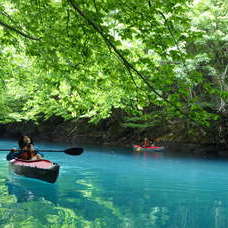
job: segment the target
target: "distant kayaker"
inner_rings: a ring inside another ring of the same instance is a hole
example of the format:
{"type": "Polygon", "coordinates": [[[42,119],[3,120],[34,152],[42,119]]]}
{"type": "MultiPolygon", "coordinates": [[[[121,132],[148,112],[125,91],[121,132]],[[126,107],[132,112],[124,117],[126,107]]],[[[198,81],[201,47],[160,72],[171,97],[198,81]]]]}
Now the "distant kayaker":
{"type": "Polygon", "coordinates": [[[15,158],[17,158],[25,160],[37,160],[42,159],[41,153],[40,155],[34,148],[33,141],[30,137],[26,136],[21,136],[18,141],[19,149],[21,151],[19,151],[16,149],[12,149],[8,155],[7,156],[7,160],[11,160],[15,158]]]}
{"type": "Polygon", "coordinates": [[[154,146],[153,142],[148,139],[149,138],[144,138],[144,143],[143,141],[142,147],[150,147],[154,146]]]}

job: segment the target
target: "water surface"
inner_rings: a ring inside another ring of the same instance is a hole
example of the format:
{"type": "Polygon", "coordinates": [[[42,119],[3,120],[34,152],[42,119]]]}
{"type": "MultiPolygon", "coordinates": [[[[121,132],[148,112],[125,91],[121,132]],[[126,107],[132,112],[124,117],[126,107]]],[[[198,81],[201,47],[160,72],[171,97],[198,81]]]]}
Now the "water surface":
{"type": "MultiPolygon", "coordinates": [[[[15,175],[9,172],[7,163],[5,159],[6,152],[1,152],[0,157],[0,227],[84,227],[132,227],[193,228],[217,228],[228,227],[228,165],[226,160],[201,159],[173,157],[163,153],[134,153],[129,149],[118,148],[85,146],[85,152],[79,156],[70,156],[63,153],[45,153],[45,158],[61,164],[60,175],[55,185],[15,175]]],[[[40,149],[64,149],[67,145],[36,143],[40,149]]],[[[0,144],[0,148],[10,148],[16,146],[16,141],[2,140],[0,144]]]]}

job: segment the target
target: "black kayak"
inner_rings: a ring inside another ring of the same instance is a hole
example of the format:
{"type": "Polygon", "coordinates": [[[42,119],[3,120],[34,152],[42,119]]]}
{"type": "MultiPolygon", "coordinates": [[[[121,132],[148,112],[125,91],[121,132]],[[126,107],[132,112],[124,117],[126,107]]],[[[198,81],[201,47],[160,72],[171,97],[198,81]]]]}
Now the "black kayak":
{"type": "Polygon", "coordinates": [[[10,167],[13,172],[19,175],[27,177],[39,179],[46,182],[53,183],[57,180],[59,173],[60,166],[56,163],[50,162],[52,161],[42,159],[40,160],[27,160],[17,159],[13,159],[9,161],[9,163],[10,167]]]}

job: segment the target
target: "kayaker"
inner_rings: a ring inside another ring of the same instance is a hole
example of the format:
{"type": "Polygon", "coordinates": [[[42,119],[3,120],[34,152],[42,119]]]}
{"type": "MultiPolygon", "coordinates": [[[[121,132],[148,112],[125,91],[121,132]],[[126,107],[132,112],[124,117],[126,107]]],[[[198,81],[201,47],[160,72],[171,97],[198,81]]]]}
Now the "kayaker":
{"type": "Polygon", "coordinates": [[[144,143],[143,141],[142,147],[150,147],[154,146],[153,142],[148,139],[149,138],[144,138],[144,143]]]}
{"type": "Polygon", "coordinates": [[[15,158],[17,158],[25,160],[35,160],[42,159],[42,155],[37,152],[34,148],[33,140],[30,137],[26,136],[21,136],[18,141],[19,149],[21,151],[19,151],[16,149],[12,149],[8,155],[7,156],[7,160],[11,160],[15,158]]]}
{"type": "Polygon", "coordinates": [[[32,138],[29,137],[25,135],[26,136],[21,136],[18,141],[18,145],[21,150],[23,150],[25,146],[29,144],[33,144],[33,142],[32,138]]]}
{"type": "Polygon", "coordinates": [[[23,150],[26,152],[24,152],[18,156],[19,159],[28,160],[37,160],[42,159],[42,156],[38,153],[36,152],[32,143],[30,143],[26,144],[23,148],[23,150]]]}

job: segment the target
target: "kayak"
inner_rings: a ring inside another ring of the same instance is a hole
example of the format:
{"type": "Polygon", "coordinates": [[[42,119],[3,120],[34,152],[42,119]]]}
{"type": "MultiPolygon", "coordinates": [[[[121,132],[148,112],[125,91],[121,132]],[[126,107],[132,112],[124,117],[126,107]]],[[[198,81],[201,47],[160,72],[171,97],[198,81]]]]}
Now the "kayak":
{"type": "Polygon", "coordinates": [[[165,148],[163,147],[153,146],[147,147],[143,147],[139,145],[133,145],[134,150],[140,152],[161,152],[165,150],[165,148]]]}
{"type": "Polygon", "coordinates": [[[55,182],[59,174],[59,170],[60,166],[56,163],[50,162],[52,161],[42,159],[40,160],[27,160],[17,159],[13,159],[9,161],[9,163],[10,167],[13,172],[19,175],[32,178],[40,179],[40,180],[48,182],[53,183],[55,182]]]}

